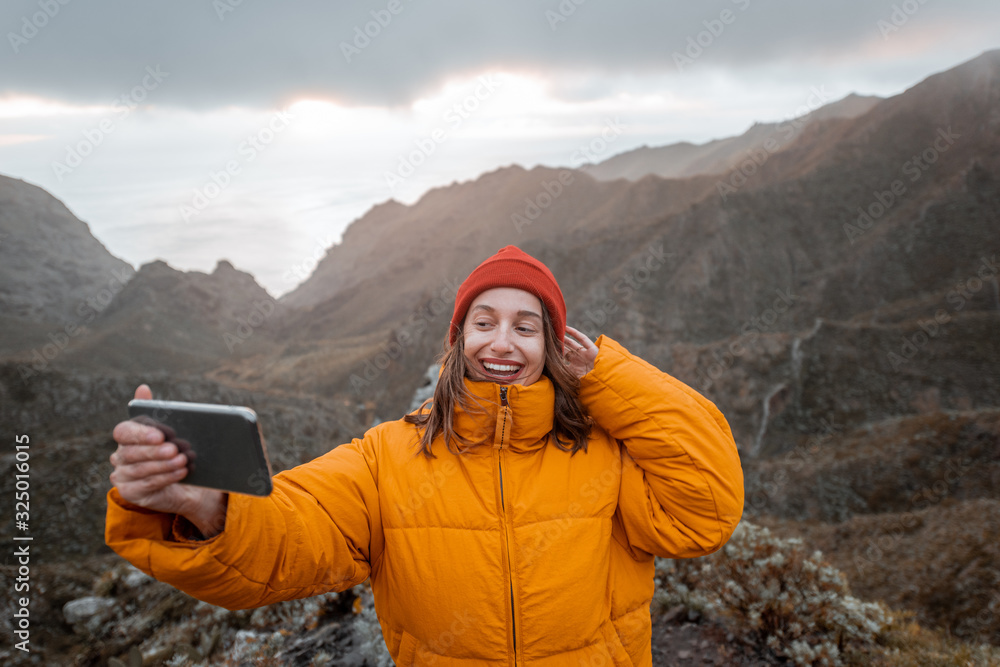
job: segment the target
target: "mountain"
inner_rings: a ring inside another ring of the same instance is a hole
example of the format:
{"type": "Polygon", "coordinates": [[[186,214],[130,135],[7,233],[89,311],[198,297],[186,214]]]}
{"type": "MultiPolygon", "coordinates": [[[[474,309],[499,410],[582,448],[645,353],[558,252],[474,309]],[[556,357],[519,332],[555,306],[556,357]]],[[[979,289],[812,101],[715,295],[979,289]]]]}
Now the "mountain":
{"type": "MultiPolygon", "coordinates": [[[[275,302],[247,275],[222,261],[211,274],[179,272],[160,262],[145,265],[37,376],[23,373],[53,330],[42,328],[21,347],[0,357],[0,421],[14,430],[33,428],[51,442],[52,458],[37,469],[59,480],[59,465],[86,462],[90,447],[109,441],[107,428],[138,378],[152,377],[173,398],[211,397],[288,406],[273,418],[276,450],[307,437],[305,457],[405,411],[444,340],[456,288],[474,266],[510,242],[547,262],[565,290],[569,322],[593,337],[605,334],[717,402],[733,428],[747,478],[747,517],[811,535],[861,588],[913,609],[928,623],[948,625],[958,636],[1000,642],[1000,624],[986,597],[966,593],[1000,578],[995,552],[997,513],[997,413],[1000,401],[1000,51],[992,51],[884,100],[849,100],[804,124],[775,150],[754,151],[746,141],[702,157],[715,173],[600,180],[589,171],[511,166],[431,191],[410,207],[390,200],[357,219],[302,285],[275,302]],[[955,577],[931,583],[926,571],[920,596],[910,596],[902,575],[877,581],[913,543],[948,544],[949,529],[968,554],[955,577]],[[871,541],[883,546],[877,567],[853,568],[871,541]],[[948,527],[980,515],[983,530],[948,527]],[[891,532],[905,519],[905,536],[891,532]]],[[[100,494],[93,493],[85,506],[97,512],[100,494]]]]}
{"type": "Polygon", "coordinates": [[[53,330],[53,324],[75,324],[92,316],[104,308],[135,272],[132,266],[111,254],[92,234],[87,224],[75,217],[64,204],[42,189],[17,179],[0,176],[0,325],[0,351],[13,349],[25,342],[41,338],[53,330]]]}
{"type": "MultiPolygon", "coordinates": [[[[385,415],[401,413],[443,338],[449,312],[430,315],[435,298],[447,302],[459,280],[484,257],[513,242],[548,262],[563,283],[572,322],[593,333],[607,332],[719,401],[747,454],[779,453],[795,446],[821,417],[863,421],[913,411],[912,398],[940,383],[941,376],[901,369],[902,340],[943,309],[954,331],[979,332],[997,316],[990,281],[959,309],[949,299],[957,281],[973,279],[995,245],[1000,206],[998,191],[997,75],[1000,52],[992,52],[952,70],[935,76],[857,116],[816,119],[782,150],[767,155],[749,176],[741,172],[689,178],[600,181],[578,171],[510,167],[430,193],[411,207],[389,201],[355,222],[305,283],[281,301],[296,309],[281,357],[297,360],[286,368],[322,367],[322,387],[348,392],[352,374],[385,415]],[[865,384],[850,386],[849,359],[866,359],[865,384]],[[369,384],[362,372],[381,354],[383,366],[369,384]],[[352,363],[333,365],[334,337],[352,363]],[[408,345],[393,345],[402,333],[408,345]],[[743,353],[725,352],[734,343],[743,353]]],[[[996,404],[997,374],[971,377],[967,371],[976,352],[958,337],[934,339],[942,373],[965,391],[942,391],[942,409],[996,404]]],[[[276,375],[272,379],[279,386],[311,382],[307,376],[276,375]]]]}
{"type": "Polygon", "coordinates": [[[636,181],[649,174],[667,178],[681,178],[705,174],[720,174],[731,170],[763,149],[765,155],[776,152],[789,145],[806,127],[821,121],[839,118],[855,118],[867,112],[881,101],[880,97],[851,94],[840,100],[815,108],[826,99],[825,91],[813,89],[810,93],[808,106],[804,106],[802,110],[814,109],[797,117],[778,123],[756,123],[742,135],[715,140],[699,145],[683,142],[657,147],[645,146],[613,156],[599,163],[583,167],[583,171],[600,180],[626,179],[636,181]]]}
{"type": "Polygon", "coordinates": [[[428,365],[441,348],[458,285],[479,262],[506,244],[516,244],[548,262],[562,279],[569,303],[592,278],[593,262],[608,263],[626,259],[631,249],[615,243],[682,210],[711,192],[715,184],[709,180],[601,183],[577,171],[513,166],[486,174],[475,180],[433,190],[412,207],[390,202],[374,208],[348,228],[340,245],[332,247],[309,279],[279,301],[293,309],[283,336],[284,348],[274,353],[283,360],[268,377],[273,386],[303,386],[322,391],[344,391],[353,396],[367,396],[378,402],[380,415],[398,414],[405,410],[428,365]],[[385,368],[372,369],[376,360],[385,368]]]}
{"type": "MultiPolygon", "coordinates": [[[[907,528],[913,541],[946,542],[948,518],[987,509],[984,526],[994,526],[996,487],[971,473],[949,478],[947,458],[935,453],[919,471],[908,472],[879,452],[877,434],[901,420],[921,420],[928,445],[948,442],[955,419],[980,421],[1000,406],[1000,245],[1000,50],[940,73],[858,115],[816,119],[780,149],[718,174],[680,178],[601,181],[579,171],[503,169],[432,193],[409,208],[391,202],[359,220],[290,302],[302,298],[299,325],[281,354],[287,359],[331,358],[336,346],[322,339],[343,332],[344,354],[356,362],[338,366],[343,396],[366,396],[377,402],[377,415],[401,414],[446,331],[448,309],[431,319],[432,304],[482,258],[513,242],[549,263],[565,290],[570,322],[590,333],[610,335],[712,398],[727,416],[742,452],[748,483],[747,517],[796,519],[802,495],[811,499],[810,520],[826,522],[811,530],[819,543],[845,545],[832,553],[845,570],[881,534],[919,506],[919,525],[907,528]],[[857,476],[847,487],[829,488],[823,469],[815,476],[768,468],[781,461],[811,462],[822,454],[857,476]],[[946,478],[948,491],[915,505],[914,493],[936,488],[946,478]],[[372,334],[366,348],[359,337],[366,327],[372,334]],[[884,475],[863,477],[862,471],[885,469],[884,475]]],[[[908,598],[899,576],[879,595],[914,608],[927,623],[944,623],[961,635],[1000,639],[1000,622],[970,626],[990,602],[977,596],[958,606],[934,602],[1000,576],[996,564],[968,562],[966,573],[949,584],[926,584],[935,594],[908,598]]],[[[990,470],[997,454],[989,432],[970,427],[958,433],[954,446],[969,470],[990,470]]],[[[973,553],[990,553],[991,529],[957,537],[973,553]]],[[[921,458],[902,438],[886,448],[907,460],[921,458]]],[[[323,373],[324,388],[338,390],[331,373],[323,373]]],[[[875,568],[856,574],[859,582],[871,582],[875,568]]],[[[292,378],[274,376],[276,387],[292,378]]]]}
{"type": "Polygon", "coordinates": [[[189,371],[215,368],[229,357],[243,355],[260,346],[273,331],[275,321],[283,316],[284,310],[247,272],[237,271],[229,261],[220,260],[211,274],[196,271],[180,272],[160,260],[143,265],[112,303],[91,324],[93,332],[71,348],[62,361],[64,365],[95,370],[110,368],[136,373],[146,370],[189,371]]]}

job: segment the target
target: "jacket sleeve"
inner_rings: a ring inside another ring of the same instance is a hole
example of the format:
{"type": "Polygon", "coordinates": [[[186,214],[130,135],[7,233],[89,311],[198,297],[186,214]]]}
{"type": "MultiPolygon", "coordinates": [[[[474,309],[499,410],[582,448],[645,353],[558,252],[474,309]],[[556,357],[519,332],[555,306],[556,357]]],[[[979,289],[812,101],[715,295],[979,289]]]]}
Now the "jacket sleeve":
{"type": "Polygon", "coordinates": [[[621,486],[615,520],[621,523],[630,550],[663,557],[680,558],[701,556],[719,549],[729,538],[742,515],[744,494],[742,467],[730,428],[719,410],[711,402],[686,385],[635,356],[604,335],[596,341],[600,350],[593,370],[581,379],[580,398],[599,427],[623,445],[621,486]]]}
{"type": "Polygon", "coordinates": [[[206,602],[231,609],[248,608],[345,589],[364,581],[370,574],[372,561],[380,556],[383,544],[377,482],[374,429],[362,440],[356,439],[310,462],[274,476],[272,495],[263,498],[229,493],[224,531],[208,540],[198,541],[185,537],[186,520],[175,515],[150,511],[124,501],[113,487],[109,493],[105,541],[117,553],[148,574],[206,602]]]}

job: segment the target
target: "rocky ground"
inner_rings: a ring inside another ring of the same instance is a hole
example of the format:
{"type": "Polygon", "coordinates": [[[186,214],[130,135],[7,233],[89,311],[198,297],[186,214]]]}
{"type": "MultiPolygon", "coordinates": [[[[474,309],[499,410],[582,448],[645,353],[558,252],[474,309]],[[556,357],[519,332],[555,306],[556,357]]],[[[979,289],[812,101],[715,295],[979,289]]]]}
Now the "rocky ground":
{"type": "MultiPolygon", "coordinates": [[[[135,667],[142,665],[288,665],[297,667],[335,665],[379,667],[392,664],[382,642],[370,592],[363,585],[350,590],[248,611],[231,612],[196,601],[170,587],[152,579],[113,555],[86,560],[76,571],[46,567],[38,574],[38,585],[48,595],[34,611],[32,654],[24,655],[8,644],[0,644],[0,663],[16,665],[105,665],[135,667]]],[[[753,647],[741,643],[720,624],[683,605],[677,605],[653,616],[653,657],[655,665],[727,665],[742,666],[780,664],[776,659],[759,656],[753,647]]],[[[4,585],[15,575],[9,565],[0,569],[4,585]]],[[[4,628],[4,642],[11,635],[10,628],[4,628]]],[[[11,617],[4,608],[3,619],[11,617]]]]}
{"type": "Polygon", "coordinates": [[[652,652],[654,665],[675,666],[722,665],[736,667],[756,667],[762,665],[785,664],[775,657],[762,655],[752,647],[741,643],[718,622],[706,620],[701,614],[682,605],[677,605],[665,613],[654,617],[652,636],[653,647],[652,652]]]}
{"type": "MultiPolygon", "coordinates": [[[[22,653],[11,645],[13,601],[0,601],[0,663],[15,665],[56,665],[130,667],[157,666],[190,667],[258,665],[304,667],[388,667],[392,664],[382,638],[370,589],[365,584],[346,591],[234,612],[197,601],[146,575],[112,554],[80,560],[74,568],[45,565],[32,570],[33,599],[30,653],[22,653]]],[[[657,588],[652,605],[652,664],[668,666],[853,665],[983,667],[1000,664],[1000,650],[985,644],[966,644],[915,624],[910,615],[854,599],[838,572],[804,548],[800,540],[780,538],[767,529],[745,524],[723,550],[707,558],[684,561],[657,560],[657,588]]],[[[11,565],[0,566],[0,586],[12,586],[17,571],[11,565]]]]}

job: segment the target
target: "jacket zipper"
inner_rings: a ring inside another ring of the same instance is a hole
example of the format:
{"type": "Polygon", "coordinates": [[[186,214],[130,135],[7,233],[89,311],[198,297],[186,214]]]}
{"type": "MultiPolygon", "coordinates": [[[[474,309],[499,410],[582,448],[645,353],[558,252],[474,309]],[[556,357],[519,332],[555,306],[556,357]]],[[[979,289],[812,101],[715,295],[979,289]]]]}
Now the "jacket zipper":
{"type": "Polygon", "coordinates": [[[513,573],[510,555],[510,541],[505,506],[502,465],[506,440],[506,428],[510,409],[507,396],[508,388],[501,385],[499,390],[501,404],[503,411],[503,420],[501,426],[501,433],[500,450],[498,456],[498,469],[500,481],[501,506],[503,517],[505,542],[507,547],[507,555],[509,579],[509,589],[511,605],[511,614],[512,636],[514,652],[514,664],[517,662],[516,626],[513,587],[513,573]]]}

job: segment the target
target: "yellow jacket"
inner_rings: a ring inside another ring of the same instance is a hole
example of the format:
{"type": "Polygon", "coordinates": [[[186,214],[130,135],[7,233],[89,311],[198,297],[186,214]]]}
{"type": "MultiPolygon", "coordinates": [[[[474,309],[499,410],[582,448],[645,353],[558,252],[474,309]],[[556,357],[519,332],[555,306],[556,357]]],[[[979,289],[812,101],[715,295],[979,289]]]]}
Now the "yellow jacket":
{"type": "Polygon", "coordinates": [[[276,475],[270,498],[230,495],[224,532],[203,542],[186,539],[177,517],[148,511],[123,501],[114,488],[108,494],[106,541],[114,550],[147,573],[207,602],[235,610],[352,587],[370,577],[384,638],[396,665],[651,665],[650,603],[653,591],[654,555],[677,558],[705,555],[722,547],[740,519],[743,502],[742,469],[729,427],[714,405],[691,389],[602,336],[594,369],[582,379],[580,397],[596,423],[586,452],[570,455],[551,444],[554,390],[546,377],[529,386],[466,381],[471,392],[485,403],[487,415],[458,411],[455,429],[470,440],[492,442],[456,455],[435,442],[433,460],[418,452],[416,427],[401,420],[382,424],[309,463],[276,475]]]}

